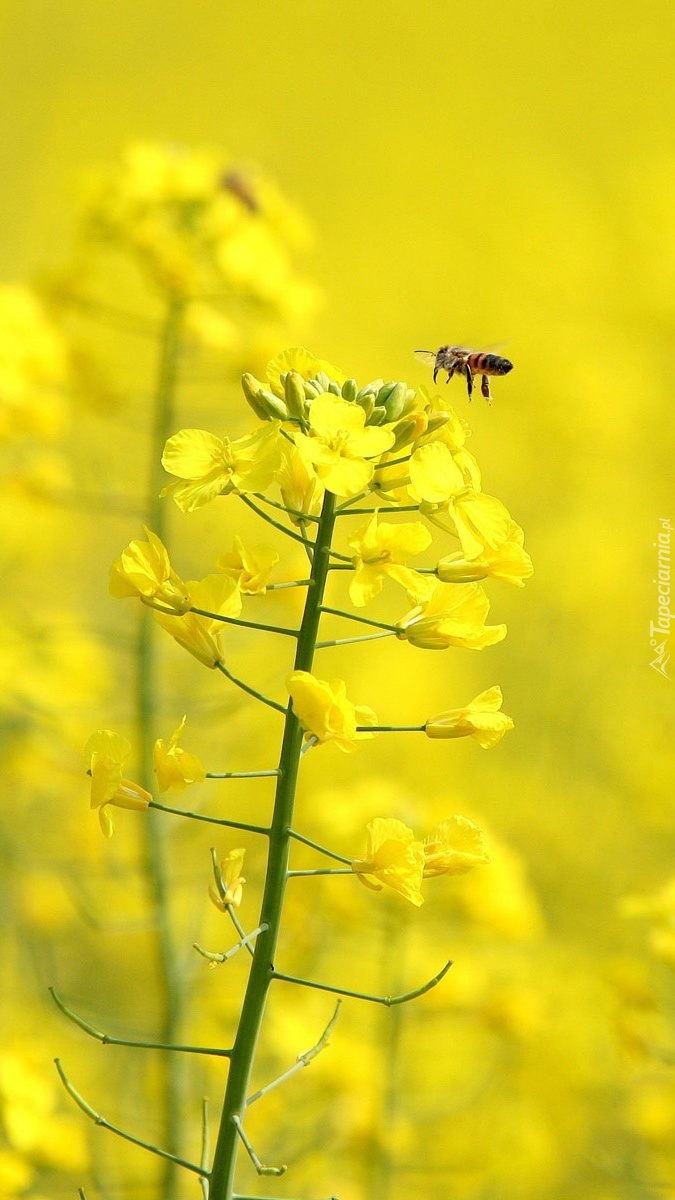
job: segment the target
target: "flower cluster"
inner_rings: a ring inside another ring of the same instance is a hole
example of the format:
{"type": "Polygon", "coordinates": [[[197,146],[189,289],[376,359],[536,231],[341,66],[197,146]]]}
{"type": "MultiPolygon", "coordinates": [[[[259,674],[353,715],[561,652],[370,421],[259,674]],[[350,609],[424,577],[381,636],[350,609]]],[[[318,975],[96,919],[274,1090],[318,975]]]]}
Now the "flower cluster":
{"type": "Polygon", "coordinates": [[[231,350],[236,344],[236,325],[221,309],[198,298],[221,291],[231,296],[246,296],[285,319],[302,317],[316,306],[317,290],[294,272],[292,254],[306,245],[310,236],[302,218],[270,180],[254,169],[242,170],[219,151],[137,141],[126,148],[120,165],[91,175],[86,212],[86,229],[92,242],[116,246],[131,254],[152,282],[166,293],[195,300],[190,309],[190,331],[214,349],[231,350]]]}
{"type": "Polygon", "coordinates": [[[443,874],[465,874],[478,864],[490,862],[485,850],[485,839],[480,829],[467,818],[456,815],[438,824],[424,841],[416,840],[413,831],[402,822],[395,819],[376,818],[367,825],[367,848],[364,857],[352,861],[352,869],[366,886],[379,890],[385,885],[398,892],[417,907],[424,901],[421,891],[422,879],[443,874]]]}
{"type": "MultiPolygon", "coordinates": [[[[164,490],[184,513],[194,511],[220,497],[240,498],[264,520],[304,545],[311,564],[317,552],[323,510],[328,500],[333,524],[342,533],[340,518],[368,517],[346,531],[341,549],[323,545],[320,554],[328,555],[323,587],[331,570],[350,571],[349,594],[355,613],[327,610],[375,629],[358,640],[390,636],[419,649],[442,650],[460,646],[478,651],[503,640],[507,627],[488,623],[489,602],[480,582],[490,577],[521,586],[533,571],[521,531],[499,499],[483,493],[478,464],[466,448],[467,427],[439,397],[401,382],[376,380],[362,387],[328,362],[297,347],[280,354],[268,364],[264,383],[247,373],[241,385],[259,424],[237,440],[201,429],[182,429],[167,440],[162,461],[172,479],[164,490]],[[391,583],[403,589],[413,608],[390,624],[359,615],[391,583]],[[434,530],[456,540],[432,566],[419,565],[419,558],[432,552],[434,530]],[[279,524],[280,511],[289,524],[279,524]]],[[[259,602],[270,587],[301,586],[299,581],[270,582],[280,557],[271,546],[246,547],[240,537],[215,560],[216,571],[199,581],[184,581],[172,565],[166,548],[150,529],[146,541],[133,541],[111,567],[110,590],[117,597],[136,596],[154,611],[155,620],[185,649],[210,669],[216,667],[251,695],[298,719],[306,750],[329,743],[348,753],[377,732],[420,731],[431,739],[473,738],[483,749],[493,747],[514,724],[502,711],[500,687],[490,687],[464,707],[452,707],[413,726],[380,725],[371,707],[350,701],[343,679],[322,679],[302,664],[286,676],[286,703],[270,699],[231,675],[226,666],[221,632],[229,625],[251,626],[298,637],[297,633],[241,617],[244,601],[259,602]]],[[[465,818],[452,818],[422,844],[399,822],[378,819],[369,829],[369,850],[353,869],[365,881],[385,882],[419,904],[421,875],[458,871],[460,862],[486,861],[479,835],[465,818]],[[473,847],[467,859],[457,855],[465,842],[473,847]]],[[[178,746],[182,724],[168,745],[157,743],[154,760],[160,785],[182,787],[205,774],[178,746]]]]}

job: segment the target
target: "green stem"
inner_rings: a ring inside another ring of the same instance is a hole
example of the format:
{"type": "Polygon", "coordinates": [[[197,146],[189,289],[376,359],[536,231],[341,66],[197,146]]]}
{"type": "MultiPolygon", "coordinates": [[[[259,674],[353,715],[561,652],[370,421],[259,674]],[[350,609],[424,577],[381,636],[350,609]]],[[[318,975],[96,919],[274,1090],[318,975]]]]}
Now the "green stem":
{"type": "Polygon", "coordinates": [[[320,518],[318,517],[287,506],[271,499],[262,493],[254,493],[256,499],[262,501],[266,504],[275,508],[289,515],[294,516],[306,521],[318,523],[320,518]]]}
{"type": "Polygon", "coordinates": [[[55,1064],[60,1077],[66,1090],[78,1107],[98,1125],[115,1133],[123,1139],[128,1141],[165,1159],[170,1159],[172,1165],[180,1166],[199,1175],[208,1174],[201,1167],[166,1151],[131,1134],[110,1122],[94,1110],[73,1086],[67,1076],[59,1059],[55,1059],[55,1064]]]}
{"type": "Polygon", "coordinates": [[[285,715],[287,710],[285,706],[273,700],[246,683],[231,672],[229,670],[222,661],[216,661],[214,666],[224,674],[228,679],[245,692],[261,702],[285,715]]]}
{"type": "Polygon", "coordinates": [[[263,520],[287,536],[297,541],[306,546],[311,545],[306,537],[296,533],[275,520],[256,505],[246,493],[240,493],[240,499],[263,520]]]}
{"type": "Polygon", "coordinates": [[[265,835],[269,835],[269,828],[243,822],[208,816],[191,810],[184,810],[168,806],[152,799],[149,804],[149,808],[203,822],[265,835]]]}
{"type": "Polygon", "coordinates": [[[316,868],[312,869],[289,870],[287,873],[287,878],[293,878],[310,876],[341,875],[353,875],[351,868],[316,868]]]}
{"type": "Polygon", "coordinates": [[[380,507],[349,508],[341,509],[338,515],[345,516],[380,513],[384,512],[384,514],[406,512],[419,512],[419,505],[399,505],[386,508],[380,507]]]}
{"type": "Polygon", "coordinates": [[[49,990],[56,1005],[64,1015],[85,1032],[105,1045],[154,1049],[197,1054],[202,1054],[229,1058],[231,1053],[230,1049],[188,1045],[169,1045],[162,1043],[118,1038],[98,1030],[68,1007],[59,996],[52,986],[49,990]]]}
{"type": "Polygon", "coordinates": [[[219,773],[217,772],[206,772],[206,778],[211,779],[245,779],[250,778],[273,777],[278,776],[279,772],[277,768],[269,770],[230,772],[219,773]]]}
{"type": "Polygon", "coordinates": [[[375,640],[394,635],[392,630],[387,630],[374,633],[351,638],[344,638],[318,642],[316,649],[331,648],[344,645],[375,640]]]}
{"type": "Polygon", "coordinates": [[[421,986],[406,993],[395,995],[375,995],[321,983],[282,973],[273,970],[273,977],[279,980],[291,983],[312,989],[330,992],[334,994],[346,996],[390,1007],[408,1002],[421,996],[436,986],[440,982],[452,965],[452,961],[448,961],[440,971],[430,980],[421,986]]]}
{"type": "Polygon", "coordinates": [[[374,725],[372,726],[357,727],[357,730],[363,732],[424,732],[425,730],[425,725],[413,726],[392,726],[374,725]]]}
{"type": "Polygon", "coordinates": [[[350,865],[352,860],[344,856],[340,855],[303,835],[293,830],[290,830],[290,836],[294,839],[307,846],[314,849],[330,858],[348,865],[350,865]]]}
{"type": "Polygon", "coordinates": [[[329,615],[339,616],[350,620],[394,633],[399,632],[399,627],[371,619],[359,616],[342,610],[331,608],[323,605],[321,611],[329,615]]]}
{"type": "Polygon", "coordinates": [[[240,618],[236,618],[216,613],[191,606],[190,611],[198,615],[204,616],[210,619],[243,627],[290,636],[294,638],[298,637],[298,631],[284,627],[275,626],[257,622],[250,621],[240,618]]]}
{"type": "MultiPolygon", "coordinates": [[[[171,1044],[178,1042],[183,1013],[184,977],[172,931],[171,894],[166,845],[167,828],[156,813],[149,812],[143,824],[145,861],[156,924],[156,948],[162,1007],[159,1041],[171,1044]]],[[[160,458],[173,426],[184,306],[180,299],[171,297],[168,301],[162,332],[155,390],[153,425],[151,435],[149,492],[146,508],[147,524],[166,545],[167,506],[158,497],[165,478],[160,458]]],[[[153,783],[152,747],[154,743],[158,692],[157,667],[154,636],[156,625],[144,609],[139,627],[137,663],[136,716],[140,753],[140,784],[151,792],[153,783]]],[[[164,1117],[163,1139],[167,1147],[167,1160],[161,1187],[162,1200],[177,1200],[178,1178],[174,1163],[180,1149],[181,1101],[185,1076],[180,1060],[166,1052],[162,1058],[162,1082],[164,1117]]]]}
{"type": "MultiPolygon", "coordinates": [[[[290,704],[287,709],[270,837],[269,857],[259,923],[269,926],[257,941],[231,1060],[211,1178],[210,1200],[232,1200],[237,1156],[240,1138],[239,1128],[245,1112],[249,1081],[269,989],[274,973],[273,961],[279,934],[290,852],[292,820],[303,736],[303,730],[290,704]]],[[[335,498],[326,491],[316,536],[311,576],[312,584],[308,589],[294,664],[296,670],[311,671],[321,613],[321,606],[328,573],[329,553],[335,518],[335,498]]]]}

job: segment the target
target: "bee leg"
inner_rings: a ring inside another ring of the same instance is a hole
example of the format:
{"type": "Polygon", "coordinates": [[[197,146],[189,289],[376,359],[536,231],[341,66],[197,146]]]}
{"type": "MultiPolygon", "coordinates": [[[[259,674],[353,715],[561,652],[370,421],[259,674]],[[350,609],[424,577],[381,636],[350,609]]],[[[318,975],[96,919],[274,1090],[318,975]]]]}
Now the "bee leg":
{"type": "Polygon", "coordinates": [[[488,376],[483,375],[481,379],[481,391],[483,396],[490,405],[490,403],[492,398],[490,389],[489,380],[488,376]]]}
{"type": "Polygon", "coordinates": [[[455,372],[455,367],[450,367],[452,368],[447,368],[448,374],[447,372],[447,376],[446,383],[450,383],[449,382],[455,372]]]}
{"type": "Polygon", "coordinates": [[[464,363],[464,372],[466,376],[467,384],[467,389],[469,401],[472,399],[473,383],[473,378],[472,374],[471,369],[468,363],[464,363]]]}

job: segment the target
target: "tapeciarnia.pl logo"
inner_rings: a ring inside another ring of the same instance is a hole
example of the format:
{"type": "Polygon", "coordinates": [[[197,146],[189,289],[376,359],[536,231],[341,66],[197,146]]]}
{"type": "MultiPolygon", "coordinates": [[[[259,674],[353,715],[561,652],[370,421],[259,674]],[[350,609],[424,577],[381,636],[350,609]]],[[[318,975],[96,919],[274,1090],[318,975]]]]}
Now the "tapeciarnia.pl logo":
{"type": "Polygon", "coordinates": [[[672,527],[669,518],[659,518],[660,529],[654,547],[657,551],[657,577],[652,581],[657,587],[657,620],[651,620],[649,628],[650,644],[656,655],[648,665],[665,677],[670,678],[666,669],[670,656],[669,643],[671,629],[670,624],[674,617],[670,607],[671,603],[671,541],[672,527]]]}

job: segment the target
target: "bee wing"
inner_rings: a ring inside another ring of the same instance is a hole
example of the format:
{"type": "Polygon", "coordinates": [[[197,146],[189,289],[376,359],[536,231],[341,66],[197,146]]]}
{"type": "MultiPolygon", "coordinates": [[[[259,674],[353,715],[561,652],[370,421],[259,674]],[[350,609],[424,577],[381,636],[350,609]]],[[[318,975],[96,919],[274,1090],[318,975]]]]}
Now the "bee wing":
{"type": "Polygon", "coordinates": [[[428,366],[435,366],[437,355],[437,351],[421,350],[417,350],[414,352],[416,358],[428,366]]]}

